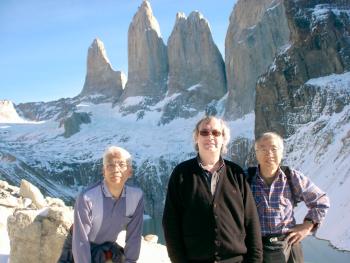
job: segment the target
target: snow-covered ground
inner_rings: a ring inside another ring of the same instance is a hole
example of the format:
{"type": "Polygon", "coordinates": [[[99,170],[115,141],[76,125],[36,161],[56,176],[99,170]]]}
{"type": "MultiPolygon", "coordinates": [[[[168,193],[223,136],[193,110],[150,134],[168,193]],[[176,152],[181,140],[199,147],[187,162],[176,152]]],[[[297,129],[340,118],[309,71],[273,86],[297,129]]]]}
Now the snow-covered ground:
{"type": "MultiPolygon", "coordinates": [[[[350,250],[350,184],[350,105],[346,105],[339,113],[325,111],[317,120],[308,123],[299,127],[298,132],[292,136],[287,141],[287,150],[286,162],[301,170],[315,182],[318,186],[329,194],[331,202],[331,207],[323,224],[317,233],[317,237],[324,239],[330,240],[333,245],[340,249],[350,250]]],[[[315,79],[308,80],[307,84],[319,87],[325,92],[338,93],[340,98],[345,97],[350,98],[350,72],[342,74],[335,74],[315,79]]],[[[303,215],[304,208],[298,214],[303,215]]],[[[335,97],[328,97],[331,100],[335,97]]]]}
{"type": "Polygon", "coordinates": [[[10,251],[10,244],[7,231],[7,217],[9,216],[10,212],[10,210],[2,206],[0,206],[0,263],[7,263],[10,251]]]}

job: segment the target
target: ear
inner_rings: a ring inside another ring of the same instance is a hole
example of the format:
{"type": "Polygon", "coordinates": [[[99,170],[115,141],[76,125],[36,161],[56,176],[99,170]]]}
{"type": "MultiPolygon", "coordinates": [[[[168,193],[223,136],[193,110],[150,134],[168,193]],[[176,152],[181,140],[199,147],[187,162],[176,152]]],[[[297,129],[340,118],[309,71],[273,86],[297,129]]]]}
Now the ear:
{"type": "Polygon", "coordinates": [[[127,171],[126,170],[128,178],[130,178],[132,176],[133,172],[133,170],[132,165],[129,165],[127,171]]]}

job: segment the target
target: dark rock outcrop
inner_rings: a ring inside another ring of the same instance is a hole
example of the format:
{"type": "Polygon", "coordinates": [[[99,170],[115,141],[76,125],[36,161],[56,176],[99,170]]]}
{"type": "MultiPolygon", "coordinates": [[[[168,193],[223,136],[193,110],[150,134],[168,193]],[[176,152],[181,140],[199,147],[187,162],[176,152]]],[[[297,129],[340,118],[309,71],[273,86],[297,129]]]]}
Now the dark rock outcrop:
{"type": "Polygon", "coordinates": [[[80,125],[82,124],[86,124],[91,123],[91,119],[89,114],[85,112],[73,112],[73,114],[69,117],[65,119],[62,121],[61,122],[60,126],[63,125],[65,130],[63,135],[66,139],[67,138],[79,132],[80,130],[80,125]]]}
{"type": "Polygon", "coordinates": [[[28,120],[38,121],[42,121],[51,119],[60,121],[75,110],[76,110],[76,104],[77,102],[73,99],[67,98],[63,98],[55,101],[45,102],[35,102],[21,103],[15,106],[17,111],[20,116],[28,120]]]}
{"type": "Polygon", "coordinates": [[[266,74],[259,79],[256,92],[256,118],[255,131],[256,135],[268,130],[276,131],[283,136],[287,137],[295,133],[299,123],[303,124],[315,119],[324,110],[330,97],[334,98],[334,106],[327,106],[331,112],[336,112],[349,102],[337,94],[331,95],[332,91],[322,90],[304,84],[310,79],[317,78],[335,73],[339,74],[350,70],[350,22],[349,15],[350,3],[343,1],[284,1],[289,27],[291,31],[291,47],[278,55],[266,74]]]}
{"type": "Polygon", "coordinates": [[[226,105],[225,117],[229,119],[236,119],[254,110],[255,104],[255,91],[257,79],[261,74],[265,73],[268,67],[272,62],[279,49],[284,45],[288,43],[290,34],[285,13],[285,9],[281,0],[240,0],[237,3],[230,17],[230,22],[225,41],[225,58],[227,82],[227,87],[229,94],[226,105]]]}

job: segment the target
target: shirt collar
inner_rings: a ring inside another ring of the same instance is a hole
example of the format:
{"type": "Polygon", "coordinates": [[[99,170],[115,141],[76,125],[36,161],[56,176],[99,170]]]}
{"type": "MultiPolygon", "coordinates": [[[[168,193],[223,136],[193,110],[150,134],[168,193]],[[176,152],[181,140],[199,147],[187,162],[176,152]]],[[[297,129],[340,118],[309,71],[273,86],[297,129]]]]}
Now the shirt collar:
{"type": "MultiPolygon", "coordinates": [[[[220,165],[216,171],[217,172],[219,171],[224,167],[225,163],[223,158],[222,157],[221,155],[219,158],[219,161],[220,165]]],[[[202,165],[201,160],[199,154],[197,154],[197,159],[196,157],[199,166],[202,170],[208,172],[208,171],[203,168],[203,163],[202,165]]]]}
{"type": "MultiPolygon", "coordinates": [[[[105,197],[114,198],[110,192],[108,188],[105,180],[103,178],[102,185],[102,191],[105,197]]],[[[125,185],[122,191],[121,196],[121,197],[125,197],[126,193],[126,186],[125,185]]]]}
{"type": "MultiPolygon", "coordinates": [[[[281,166],[279,166],[276,172],[276,176],[273,182],[276,181],[277,177],[279,179],[286,179],[286,175],[285,175],[280,167],[281,166]]],[[[261,175],[260,174],[260,165],[258,165],[258,169],[256,169],[256,174],[258,179],[259,178],[263,183],[264,181],[261,175]]]]}

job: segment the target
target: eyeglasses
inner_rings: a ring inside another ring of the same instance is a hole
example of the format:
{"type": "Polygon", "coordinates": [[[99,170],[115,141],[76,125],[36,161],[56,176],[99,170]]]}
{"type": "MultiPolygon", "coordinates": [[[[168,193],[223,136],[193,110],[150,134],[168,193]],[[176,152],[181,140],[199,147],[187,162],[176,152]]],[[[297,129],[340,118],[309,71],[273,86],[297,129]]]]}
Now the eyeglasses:
{"type": "Polygon", "coordinates": [[[119,161],[121,162],[108,163],[106,166],[108,170],[115,170],[117,168],[120,170],[126,170],[127,166],[127,163],[125,162],[119,161]]]}
{"type": "Polygon", "coordinates": [[[215,136],[213,137],[218,137],[222,135],[222,132],[218,131],[220,130],[215,130],[216,129],[212,130],[200,130],[199,133],[200,135],[205,137],[211,135],[215,136]]]}
{"type": "Polygon", "coordinates": [[[267,154],[271,152],[273,154],[275,154],[281,149],[277,147],[273,147],[271,148],[258,148],[257,150],[258,152],[262,152],[263,154],[267,154]]]}

